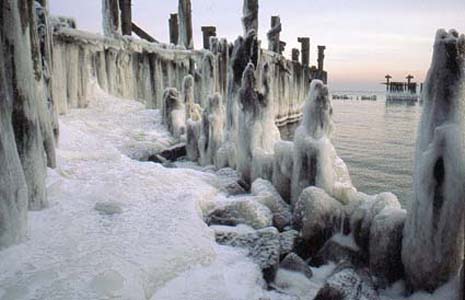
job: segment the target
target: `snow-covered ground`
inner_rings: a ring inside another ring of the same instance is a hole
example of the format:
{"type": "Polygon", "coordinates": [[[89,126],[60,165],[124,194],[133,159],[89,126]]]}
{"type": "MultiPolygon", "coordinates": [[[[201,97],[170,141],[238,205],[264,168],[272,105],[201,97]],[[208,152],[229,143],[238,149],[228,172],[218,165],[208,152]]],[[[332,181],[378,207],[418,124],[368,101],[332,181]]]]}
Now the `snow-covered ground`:
{"type": "MultiPolygon", "coordinates": [[[[312,299],[333,267],[325,266],[315,271],[311,282],[302,275],[280,270],[277,277],[277,284],[289,286],[284,291],[297,297],[264,290],[264,283],[260,269],[246,255],[245,251],[222,246],[215,243],[213,231],[202,221],[202,214],[214,205],[215,201],[224,201],[225,195],[220,192],[218,186],[220,179],[211,173],[182,168],[168,169],[156,163],[138,161],[175,142],[161,123],[161,116],[158,110],[146,110],[142,103],[110,97],[93,84],[89,108],[71,111],[60,119],[61,136],[58,151],[59,166],[57,170],[49,170],[47,181],[50,207],[42,211],[29,213],[29,234],[27,242],[0,251],[0,299],[122,299],[187,300],[296,299],[312,299]]],[[[385,299],[401,299],[398,295],[403,287],[397,286],[390,291],[393,296],[385,299]]],[[[448,299],[446,295],[451,286],[446,286],[436,299],[448,299]]],[[[432,299],[428,296],[418,295],[409,299],[432,299]]]]}
{"type": "Polygon", "coordinates": [[[217,197],[223,197],[212,184],[214,175],[187,169],[167,169],[158,164],[130,159],[143,156],[148,152],[173,143],[167,131],[161,125],[161,117],[158,111],[144,109],[144,105],[134,101],[117,99],[107,95],[94,86],[89,108],[71,111],[60,119],[59,168],[55,171],[50,170],[48,178],[48,194],[51,205],[45,211],[29,213],[29,239],[23,243],[0,252],[0,299],[253,299],[270,294],[262,289],[261,272],[241,251],[218,246],[215,242],[213,233],[202,220],[201,211],[208,208],[217,197]],[[191,291],[193,296],[182,297],[191,291]]]}

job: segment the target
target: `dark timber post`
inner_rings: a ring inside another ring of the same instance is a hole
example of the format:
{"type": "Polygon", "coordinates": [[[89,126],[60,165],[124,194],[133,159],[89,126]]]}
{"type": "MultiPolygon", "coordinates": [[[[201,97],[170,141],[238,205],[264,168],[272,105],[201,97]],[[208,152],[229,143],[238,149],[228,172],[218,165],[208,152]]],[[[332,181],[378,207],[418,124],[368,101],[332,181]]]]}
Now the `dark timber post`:
{"type": "Polygon", "coordinates": [[[325,57],[324,52],[326,48],[326,46],[318,46],[318,70],[322,71],[323,69],[324,71],[324,59],[325,57]]]}
{"type": "Polygon", "coordinates": [[[299,37],[298,40],[299,43],[301,43],[301,55],[302,65],[307,66],[309,65],[310,61],[310,38],[306,37],[299,37]]]}
{"type": "Polygon", "coordinates": [[[298,49],[294,48],[292,50],[292,61],[297,62],[299,62],[300,51],[298,49]]]}
{"type": "Polygon", "coordinates": [[[246,37],[249,31],[254,30],[257,35],[258,33],[258,13],[259,7],[258,0],[244,0],[243,5],[243,15],[242,20],[244,31],[244,37],[246,37]]]}
{"type": "Polygon", "coordinates": [[[178,12],[179,26],[179,44],[187,49],[194,49],[193,37],[192,16],[192,11],[191,0],[179,0],[178,12]]]}
{"type": "Polygon", "coordinates": [[[169,23],[170,43],[176,45],[178,44],[179,36],[179,29],[178,18],[178,14],[174,13],[170,15],[169,23]]]}
{"type": "Polygon", "coordinates": [[[271,19],[271,28],[269,32],[267,33],[268,41],[268,50],[278,53],[282,53],[280,51],[280,33],[282,29],[281,21],[279,16],[272,16],[271,19]]]}
{"type": "Polygon", "coordinates": [[[132,12],[131,1],[133,0],[120,0],[121,18],[122,34],[124,35],[131,36],[132,32],[132,12]]]}
{"type": "Polygon", "coordinates": [[[203,45],[204,49],[210,49],[210,37],[216,37],[216,27],[214,26],[202,26],[201,28],[203,35],[203,45]]]}

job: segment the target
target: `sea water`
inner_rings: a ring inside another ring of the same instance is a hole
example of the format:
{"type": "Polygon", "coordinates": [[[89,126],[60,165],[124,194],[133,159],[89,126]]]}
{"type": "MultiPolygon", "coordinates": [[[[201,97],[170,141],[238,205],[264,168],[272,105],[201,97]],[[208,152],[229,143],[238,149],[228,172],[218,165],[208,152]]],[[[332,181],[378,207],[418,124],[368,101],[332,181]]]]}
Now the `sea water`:
{"type": "MultiPolygon", "coordinates": [[[[413,161],[415,148],[416,131],[421,113],[421,107],[420,103],[386,102],[384,93],[376,93],[378,101],[367,101],[355,100],[362,95],[374,95],[375,93],[362,93],[353,92],[349,93],[336,93],[350,95],[353,100],[332,100],[335,125],[335,132],[332,139],[338,154],[348,165],[354,186],[360,191],[369,194],[374,194],[386,191],[390,191],[397,195],[403,206],[413,197],[413,181],[412,177],[414,165],[413,161]]],[[[298,124],[292,124],[280,129],[283,139],[293,140],[293,133],[298,124]]]]}

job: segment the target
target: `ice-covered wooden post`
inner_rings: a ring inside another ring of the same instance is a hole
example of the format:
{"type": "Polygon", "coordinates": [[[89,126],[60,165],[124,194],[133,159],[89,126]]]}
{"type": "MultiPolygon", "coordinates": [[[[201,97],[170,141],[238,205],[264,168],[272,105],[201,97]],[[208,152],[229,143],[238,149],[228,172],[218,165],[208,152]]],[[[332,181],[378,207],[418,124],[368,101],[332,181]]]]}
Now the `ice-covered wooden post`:
{"type": "Polygon", "coordinates": [[[465,37],[452,30],[448,32],[440,29],[436,35],[431,66],[428,72],[423,93],[423,111],[418,131],[415,159],[414,182],[414,199],[411,200],[405,225],[402,247],[402,260],[405,268],[408,285],[415,291],[420,290],[433,291],[456,276],[461,266],[464,252],[465,175],[465,88],[465,37]]]}
{"type": "Polygon", "coordinates": [[[310,61],[310,38],[306,37],[299,37],[298,40],[299,43],[301,43],[301,57],[302,65],[304,66],[308,66],[310,61]]]}
{"type": "Polygon", "coordinates": [[[318,69],[319,71],[323,71],[324,69],[324,60],[325,56],[324,52],[326,48],[326,46],[320,46],[322,45],[318,46],[318,69]]]}
{"type": "Polygon", "coordinates": [[[179,29],[178,18],[178,14],[175,13],[170,15],[169,24],[170,43],[176,45],[178,45],[177,44],[179,40],[179,29]]]}
{"type": "MultiPolygon", "coordinates": [[[[9,45],[13,49],[18,49],[21,44],[21,38],[24,38],[30,32],[20,32],[21,25],[18,10],[18,3],[14,0],[3,0],[0,5],[1,12],[3,21],[0,25],[0,40],[2,44],[0,48],[0,221],[0,249],[7,247],[22,240],[26,234],[27,226],[27,213],[28,203],[27,188],[23,170],[19,157],[12,124],[13,104],[14,96],[11,94],[13,82],[12,76],[14,68],[9,60],[14,58],[14,53],[10,53],[5,56],[3,52],[4,46],[9,45]],[[10,9],[6,14],[8,5],[10,9]]],[[[18,60],[29,59],[30,49],[24,48],[19,57],[15,57],[18,60]]],[[[27,83],[32,84],[32,80],[27,83]]]]}
{"type": "Polygon", "coordinates": [[[131,1],[133,0],[120,0],[121,18],[121,22],[122,34],[124,35],[131,36],[132,32],[132,12],[131,1]]]}
{"type": "Polygon", "coordinates": [[[271,28],[269,32],[267,33],[268,41],[268,50],[272,51],[276,53],[280,53],[280,32],[282,31],[282,27],[281,23],[280,18],[279,16],[272,16],[271,19],[271,28]]]}
{"type": "Polygon", "coordinates": [[[300,51],[298,49],[294,48],[292,50],[292,61],[295,62],[299,62],[300,51]]]}
{"type": "Polygon", "coordinates": [[[203,26],[202,25],[201,30],[203,34],[203,45],[204,49],[210,49],[210,38],[212,37],[216,37],[216,27],[214,26],[203,26]]]}
{"type": "Polygon", "coordinates": [[[102,0],[103,30],[105,36],[112,37],[116,34],[121,34],[121,28],[120,9],[119,0],[102,0]]]}
{"type": "Polygon", "coordinates": [[[258,33],[258,13],[259,7],[258,0],[244,0],[243,5],[243,15],[242,20],[244,31],[244,36],[245,38],[252,29],[257,35],[258,33]]]}
{"type": "Polygon", "coordinates": [[[183,46],[187,49],[193,49],[194,47],[193,37],[192,16],[192,11],[191,0],[179,0],[178,12],[179,26],[179,40],[178,44],[183,46]]]}

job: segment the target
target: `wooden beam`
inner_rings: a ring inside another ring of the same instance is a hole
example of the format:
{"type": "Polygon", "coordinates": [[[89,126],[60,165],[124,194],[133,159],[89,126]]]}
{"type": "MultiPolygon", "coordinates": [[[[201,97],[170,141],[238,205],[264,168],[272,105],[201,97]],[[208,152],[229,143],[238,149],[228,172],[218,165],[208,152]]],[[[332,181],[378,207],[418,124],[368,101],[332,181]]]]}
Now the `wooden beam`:
{"type": "Polygon", "coordinates": [[[129,37],[132,33],[132,12],[131,1],[133,0],[120,0],[121,19],[122,33],[124,35],[128,35],[129,37]]]}
{"type": "Polygon", "coordinates": [[[157,40],[150,35],[137,25],[134,23],[132,23],[132,32],[133,32],[138,36],[141,38],[153,43],[159,43],[157,40]]]}

